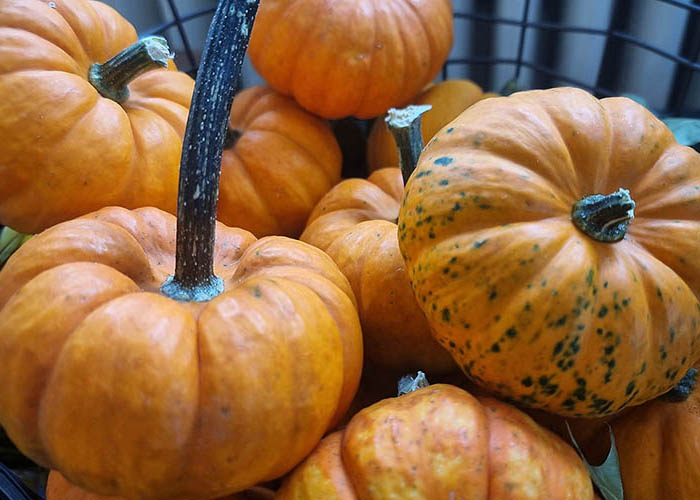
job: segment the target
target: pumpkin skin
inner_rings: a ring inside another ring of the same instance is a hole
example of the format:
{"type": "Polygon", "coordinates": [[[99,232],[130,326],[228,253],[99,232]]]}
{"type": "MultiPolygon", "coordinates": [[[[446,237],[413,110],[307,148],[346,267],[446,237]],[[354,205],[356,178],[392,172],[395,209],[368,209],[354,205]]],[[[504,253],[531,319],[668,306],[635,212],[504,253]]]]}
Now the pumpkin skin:
{"type": "Polygon", "coordinates": [[[441,130],[426,147],[410,180],[399,218],[399,243],[415,293],[439,341],[449,349],[466,374],[485,387],[516,402],[566,416],[599,416],[615,413],[627,405],[638,405],[670,389],[699,357],[700,307],[696,296],[700,288],[700,154],[676,143],[670,131],[645,108],[626,98],[597,99],[581,89],[561,88],[542,91],[529,91],[478,102],[441,130]],[[572,205],[586,195],[611,193],[621,187],[627,188],[636,204],[635,215],[623,240],[611,244],[594,240],[572,224],[572,205]]]}
{"type": "Polygon", "coordinates": [[[243,90],[234,99],[229,130],[235,130],[239,137],[224,149],[222,160],[218,219],[226,225],[244,228],[257,236],[278,235],[298,237],[315,205],[326,192],[340,180],[342,161],[341,151],[328,122],[312,115],[301,108],[292,100],[265,86],[258,86],[243,90]]]}
{"type": "Polygon", "coordinates": [[[384,400],[363,410],[353,417],[344,431],[339,431],[326,437],[306,460],[286,479],[277,495],[278,500],[299,500],[323,498],[329,500],[384,499],[391,498],[475,500],[509,500],[532,498],[593,500],[593,491],[587,471],[575,452],[558,437],[534,423],[530,418],[513,407],[490,398],[478,399],[454,386],[439,384],[424,388],[403,396],[384,400]]]}
{"type": "MultiPolygon", "coordinates": [[[[46,500],[118,500],[118,497],[103,497],[87,491],[72,484],[62,476],[59,472],[54,470],[49,472],[46,488],[46,500]]],[[[274,492],[265,488],[256,487],[223,498],[220,500],[272,500],[274,497],[274,492]]]]}
{"type": "Polygon", "coordinates": [[[0,222],[22,233],[35,233],[57,223],[111,205],[130,207],[153,205],[175,213],[181,147],[193,86],[192,78],[183,73],[158,69],[146,72],[129,83],[130,97],[121,104],[100,95],[87,79],[88,69],[92,63],[105,61],[137,40],[135,29],[112,8],[102,3],[83,0],[56,0],[54,9],[45,0],[6,0],[0,4],[0,175],[0,222]]]}
{"type": "Polygon", "coordinates": [[[37,463],[60,472],[74,484],[103,495],[130,498],[215,498],[282,476],[308,454],[326,430],[341,418],[356,390],[362,366],[362,338],[351,287],[329,257],[310,245],[283,237],[254,238],[249,232],[217,225],[214,272],[223,279],[226,291],[209,302],[177,302],[159,294],[159,287],[174,270],[175,217],[154,208],[134,209],[109,208],[56,226],[32,238],[14,254],[0,273],[0,359],[0,423],[20,450],[37,463]]]}
{"type": "Polygon", "coordinates": [[[450,0],[370,0],[363,2],[352,0],[264,0],[260,5],[250,40],[249,54],[252,64],[269,85],[286,95],[291,95],[301,106],[315,114],[330,119],[347,117],[372,118],[407,102],[436,76],[447,57],[453,41],[452,7],[450,0]]]}
{"type": "Polygon", "coordinates": [[[457,368],[449,353],[433,339],[427,322],[413,294],[398,246],[396,219],[403,194],[403,180],[400,168],[387,168],[376,171],[367,179],[350,179],[342,181],[327,193],[313,210],[300,239],[323,250],[333,259],[350,282],[356,297],[364,337],[363,341],[366,357],[376,365],[406,372],[420,369],[430,373],[443,373],[457,368]]]}
{"type": "MultiPolygon", "coordinates": [[[[497,96],[493,93],[484,93],[480,87],[470,80],[452,79],[429,85],[411,100],[411,104],[424,105],[429,104],[433,108],[423,114],[421,118],[421,129],[424,144],[428,143],[431,138],[445,125],[474,103],[485,98],[497,96]]],[[[384,120],[380,117],[375,120],[371,128],[367,141],[367,161],[370,172],[399,164],[397,149],[393,138],[384,120]]]]}

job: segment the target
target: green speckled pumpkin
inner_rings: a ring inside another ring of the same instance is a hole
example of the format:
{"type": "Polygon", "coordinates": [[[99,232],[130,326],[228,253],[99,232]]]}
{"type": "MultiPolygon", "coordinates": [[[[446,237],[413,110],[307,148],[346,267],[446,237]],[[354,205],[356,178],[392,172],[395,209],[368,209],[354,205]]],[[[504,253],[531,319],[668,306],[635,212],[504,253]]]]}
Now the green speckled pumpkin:
{"type": "Polygon", "coordinates": [[[626,98],[597,99],[581,89],[561,88],[518,93],[506,98],[493,98],[477,103],[444,128],[428,144],[410,181],[399,217],[400,246],[415,293],[439,341],[449,349],[466,374],[482,386],[520,403],[568,416],[600,416],[646,401],[670,389],[700,356],[700,154],[676,143],[671,132],[644,107],[626,98]]]}

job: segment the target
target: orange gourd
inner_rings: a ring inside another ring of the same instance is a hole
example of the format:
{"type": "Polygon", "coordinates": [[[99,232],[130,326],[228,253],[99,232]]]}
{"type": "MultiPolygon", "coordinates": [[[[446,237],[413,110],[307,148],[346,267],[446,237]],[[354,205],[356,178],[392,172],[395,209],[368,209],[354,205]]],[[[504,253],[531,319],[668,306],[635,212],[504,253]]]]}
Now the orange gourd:
{"type": "MultiPolygon", "coordinates": [[[[58,471],[50,471],[47,482],[45,500],[118,500],[118,497],[103,497],[87,491],[72,484],[68,481],[58,471]]],[[[219,499],[221,500],[272,500],[274,497],[274,492],[265,488],[256,487],[219,499]]]]}
{"type": "Polygon", "coordinates": [[[215,220],[221,152],[235,90],[229,84],[238,80],[257,5],[249,0],[221,0],[215,12],[199,70],[183,145],[178,200],[178,218],[152,207],[129,210],[113,206],[55,226],[31,238],[8,261],[0,274],[0,423],[19,450],[39,464],[62,473],[72,484],[101,495],[147,500],[222,497],[281,476],[302,460],[343,414],[354,396],[362,367],[362,339],[353,293],[345,277],[327,255],[310,245],[281,236],[258,239],[245,230],[226,227],[215,220]]]}
{"type": "MultiPolygon", "coordinates": [[[[484,93],[480,87],[470,80],[450,79],[434,84],[430,84],[411,100],[412,104],[433,106],[422,117],[422,132],[423,142],[426,143],[445,125],[474,103],[485,98],[497,96],[493,93],[484,93]]],[[[367,161],[370,172],[398,164],[398,157],[394,140],[384,120],[381,116],[375,120],[371,128],[367,141],[367,161]]]]}
{"type": "Polygon", "coordinates": [[[152,205],[174,212],[176,206],[178,174],[181,146],[193,85],[192,79],[184,73],[162,70],[142,71],[168,64],[168,47],[151,38],[131,51],[128,63],[102,65],[102,72],[88,75],[94,63],[103,63],[138,40],[134,27],[105,3],[83,0],[7,0],[0,3],[0,187],[0,222],[22,233],[35,233],[59,222],[111,205],[130,207],[152,205]]]}
{"type": "Polygon", "coordinates": [[[350,116],[370,118],[380,115],[392,107],[403,105],[435,77],[446,59],[453,42],[452,6],[450,0],[369,0],[361,2],[354,0],[264,0],[252,33],[249,53],[252,64],[269,85],[286,95],[291,95],[304,108],[322,117],[334,119],[350,116]]]}
{"type": "Polygon", "coordinates": [[[651,399],[673,387],[700,355],[700,154],[676,143],[669,129],[644,107],[626,98],[596,99],[585,91],[569,88],[525,92],[479,101],[442,129],[426,147],[411,178],[399,217],[399,243],[414,290],[438,340],[448,349],[467,375],[488,389],[517,402],[567,416],[603,416],[651,399]]]}
{"type": "Polygon", "coordinates": [[[583,464],[574,451],[559,438],[536,424],[527,416],[513,407],[490,398],[476,398],[455,386],[438,384],[396,398],[386,399],[361,411],[352,418],[346,429],[327,436],[307,459],[286,479],[277,495],[278,500],[316,500],[382,500],[390,498],[476,500],[512,500],[524,498],[590,500],[594,498],[591,482],[583,464]]]}
{"type": "MultiPolygon", "coordinates": [[[[375,365],[405,372],[421,369],[431,374],[448,372],[457,368],[449,353],[433,339],[427,322],[413,294],[398,246],[396,220],[403,195],[402,168],[387,168],[376,171],[367,179],[350,179],[343,181],[326,194],[314,209],[301,236],[301,240],[318,247],[330,255],[350,282],[358,302],[358,309],[363,330],[365,354],[375,365]]],[[[398,133],[407,133],[408,126],[401,128],[393,124],[398,133]]],[[[412,166],[405,158],[406,164],[401,167],[408,171],[412,166]]]]}
{"type": "Polygon", "coordinates": [[[234,101],[222,161],[222,165],[218,219],[225,224],[246,229],[258,236],[274,235],[299,236],[310,213],[322,196],[340,180],[342,161],[340,148],[327,121],[312,115],[301,108],[292,100],[265,86],[257,86],[241,91],[234,101]]]}

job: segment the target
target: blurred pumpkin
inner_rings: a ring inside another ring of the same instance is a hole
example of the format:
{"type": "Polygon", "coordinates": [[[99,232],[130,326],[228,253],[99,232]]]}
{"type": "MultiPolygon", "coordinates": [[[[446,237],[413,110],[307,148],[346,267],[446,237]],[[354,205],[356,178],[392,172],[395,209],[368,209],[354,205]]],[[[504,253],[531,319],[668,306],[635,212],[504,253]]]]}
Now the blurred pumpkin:
{"type": "MultiPolygon", "coordinates": [[[[72,484],[67,480],[57,471],[50,471],[47,482],[45,500],[119,500],[118,497],[104,497],[89,492],[72,484]]],[[[219,499],[221,500],[270,500],[274,499],[274,491],[260,487],[256,487],[219,499]]]]}
{"type": "Polygon", "coordinates": [[[315,114],[332,120],[347,117],[372,118],[386,112],[389,108],[405,104],[436,76],[447,57],[453,43],[453,18],[451,0],[372,0],[361,2],[354,0],[264,0],[261,4],[251,38],[249,54],[252,64],[269,85],[286,95],[292,96],[301,106],[315,114]]]}
{"type": "Polygon", "coordinates": [[[668,128],[644,107],[627,98],[597,99],[581,89],[560,88],[517,93],[476,103],[443,128],[426,147],[408,184],[399,219],[399,243],[413,288],[437,339],[450,351],[465,373],[480,385],[514,401],[561,415],[591,417],[613,414],[628,405],[638,405],[669,390],[700,356],[700,154],[677,143],[668,128]]]}

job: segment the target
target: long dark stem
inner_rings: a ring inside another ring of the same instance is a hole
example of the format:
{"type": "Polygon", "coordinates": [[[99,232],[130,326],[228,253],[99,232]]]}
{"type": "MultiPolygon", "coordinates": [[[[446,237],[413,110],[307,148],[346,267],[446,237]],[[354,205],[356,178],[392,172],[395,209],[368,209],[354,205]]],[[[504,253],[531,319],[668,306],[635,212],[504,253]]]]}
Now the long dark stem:
{"type": "Polygon", "coordinates": [[[176,255],[176,273],[160,288],[164,294],[177,300],[196,301],[209,300],[223,291],[223,282],[213,272],[213,260],[217,204],[222,153],[232,102],[236,92],[242,64],[258,6],[260,0],[220,0],[212,21],[198,72],[186,128],[182,152],[178,199],[176,255]]]}
{"type": "Polygon", "coordinates": [[[129,97],[128,85],[134,78],[147,71],[157,68],[166,68],[171,55],[166,39],[159,36],[151,36],[142,39],[129,46],[104,63],[95,63],[90,66],[87,78],[100,94],[117,102],[122,102],[129,97]]]}
{"type": "Polygon", "coordinates": [[[401,169],[405,186],[410,176],[417,166],[418,160],[424,145],[421,130],[421,123],[420,119],[421,115],[433,107],[430,105],[410,105],[402,109],[397,109],[393,108],[388,111],[385,121],[396,142],[399,155],[399,165],[401,169]]]}

